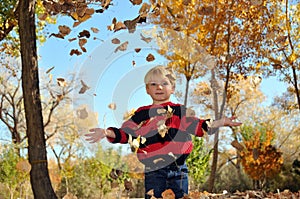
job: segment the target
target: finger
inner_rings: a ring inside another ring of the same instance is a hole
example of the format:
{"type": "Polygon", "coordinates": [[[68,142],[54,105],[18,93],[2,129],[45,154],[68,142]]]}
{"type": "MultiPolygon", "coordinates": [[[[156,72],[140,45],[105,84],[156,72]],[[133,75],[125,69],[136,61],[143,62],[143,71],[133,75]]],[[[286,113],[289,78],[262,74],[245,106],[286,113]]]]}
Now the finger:
{"type": "Polygon", "coordinates": [[[93,128],[89,129],[89,132],[95,132],[96,130],[96,128],[93,128]]]}

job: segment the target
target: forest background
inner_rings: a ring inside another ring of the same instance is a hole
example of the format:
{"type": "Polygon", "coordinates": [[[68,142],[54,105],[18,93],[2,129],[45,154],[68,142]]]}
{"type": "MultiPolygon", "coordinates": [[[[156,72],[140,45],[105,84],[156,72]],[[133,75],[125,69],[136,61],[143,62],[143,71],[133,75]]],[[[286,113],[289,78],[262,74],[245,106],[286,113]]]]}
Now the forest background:
{"type": "Polygon", "coordinates": [[[148,98],[143,92],[142,74],[151,66],[161,64],[171,67],[178,73],[178,85],[175,100],[195,109],[197,116],[219,118],[225,115],[236,115],[244,124],[241,128],[221,129],[213,135],[194,140],[195,149],[189,160],[191,183],[191,190],[215,192],[255,189],[274,191],[287,189],[299,191],[299,171],[299,86],[299,1],[293,1],[207,1],[110,1],[3,1],[1,5],[1,111],[1,164],[0,168],[1,198],[60,198],[70,196],[81,198],[94,198],[130,196],[142,197],[143,178],[142,167],[130,151],[130,146],[117,146],[112,148],[104,141],[97,145],[88,145],[81,136],[92,126],[117,126],[122,122],[124,113],[147,103],[148,98]],[[271,78],[279,82],[266,88],[262,85],[271,78]],[[37,42],[38,50],[36,55],[33,41],[37,42]],[[24,17],[28,11],[27,7],[34,14],[24,17]],[[271,90],[272,94],[266,101],[265,97],[271,90]],[[26,98],[33,96],[32,105],[26,98]]]}

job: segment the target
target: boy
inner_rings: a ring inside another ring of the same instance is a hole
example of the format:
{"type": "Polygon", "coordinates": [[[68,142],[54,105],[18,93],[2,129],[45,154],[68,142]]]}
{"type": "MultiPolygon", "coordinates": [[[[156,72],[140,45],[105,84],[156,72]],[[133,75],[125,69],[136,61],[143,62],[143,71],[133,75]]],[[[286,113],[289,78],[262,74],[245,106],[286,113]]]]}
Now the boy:
{"type": "Polygon", "coordinates": [[[86,140],[92,143],[97,142],[105,137],[112,143],[129,143],[136,152],[139,160],[145,165],[145,199],[152,197],[147,194],[152,189],[156,198],[162,198],[161,194],[167,189],[171,189],[177,198],[181,198],[188,193],[188,170],[185,161],[192,149],[191,135],[202,137],[204,133],[221,126],[238,126],[242,123],[232,121],[236,117],[226,118],[212,122],[209,120],[202,120],[192,115],[185,106],[170,102],[170,96],[175,92],[175,75],[164,66],[156,66],[148,71],[144,79],[147,95],[148,93],[154,102],[150,105],[141,107],[137,109],[132,117],[123,123],[121,128],[109,127],[108,129],[94,128],[89,131],[93,133],[86,134],[87,138],[86,140]]]}

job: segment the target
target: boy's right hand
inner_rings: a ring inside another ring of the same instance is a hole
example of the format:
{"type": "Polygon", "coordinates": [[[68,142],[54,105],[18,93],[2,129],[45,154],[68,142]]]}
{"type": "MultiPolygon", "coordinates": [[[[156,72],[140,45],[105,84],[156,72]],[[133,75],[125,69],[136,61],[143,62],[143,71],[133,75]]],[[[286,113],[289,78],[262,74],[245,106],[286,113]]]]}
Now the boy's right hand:
{"type": "Polygon", "coordinates": [[[95,143],[100,141],[102,139],[106,137],[106,130],[101,128],[93,128],[88,131],[93,133],[91,133],[85,134],[86,138],[85,140],[91,143],[95,143]]]}

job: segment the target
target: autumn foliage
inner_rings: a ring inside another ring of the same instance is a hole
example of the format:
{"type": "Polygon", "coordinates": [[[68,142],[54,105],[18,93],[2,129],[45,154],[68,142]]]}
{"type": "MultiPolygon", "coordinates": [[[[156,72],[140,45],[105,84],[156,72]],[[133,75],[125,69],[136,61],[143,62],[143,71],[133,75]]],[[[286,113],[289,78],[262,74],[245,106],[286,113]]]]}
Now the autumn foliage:
{"type": "Polygon", "coordinates": [[[240,153],[242,159],[242,163],[245,173],[255,180],[264,180],[273,176],[279,173],[281,168],[283,164],[283,160],[282,153],[275,147],[270,144],[272,140],[274,135],[274,133],[270,131],[266,132],[265,135],[258,131],[254,133],[254,134],[250,139],[244,140],[244,144],[245,148],[240,153]]]}

